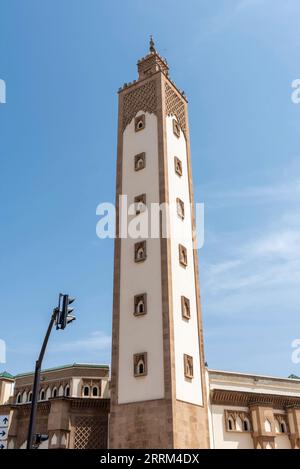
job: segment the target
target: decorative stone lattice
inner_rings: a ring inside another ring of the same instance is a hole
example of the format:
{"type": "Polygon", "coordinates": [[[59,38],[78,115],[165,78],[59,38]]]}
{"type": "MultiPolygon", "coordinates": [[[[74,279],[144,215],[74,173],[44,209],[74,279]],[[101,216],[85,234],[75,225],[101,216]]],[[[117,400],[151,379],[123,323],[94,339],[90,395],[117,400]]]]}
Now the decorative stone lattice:
{"type": "Polygon", "coordinates": [[[74,446],[75,449],[97,449],[101,448],[103,449],[107,447],[107,429],[106,431],[107,424],[103,422],[102,424],[97,418],[91,417],[77,417],[76,420],[76,424],[74,446]]]}
{"type": "Polygon", "coordinates": [[[185,106],[183,101],[175,92],[166,81],[165,86],[166,111],[167,115],[172,115],[176,116],[178,122],[185,135],[186,133],[186,121],[185,106]]]}
{"type": "Polygon", "coordinates": [[[146,83],[146,84],[134,89],[126,94],[123,99],[123,131],[139,111],[147,112],[156,114],[157,104],[156,85],[154,80],[146,83]]]}

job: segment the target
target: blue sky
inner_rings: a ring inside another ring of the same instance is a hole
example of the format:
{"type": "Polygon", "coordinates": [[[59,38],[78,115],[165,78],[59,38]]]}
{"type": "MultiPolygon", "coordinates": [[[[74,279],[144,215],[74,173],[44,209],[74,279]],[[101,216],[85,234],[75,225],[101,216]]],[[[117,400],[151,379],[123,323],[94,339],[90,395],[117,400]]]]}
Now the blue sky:
{"type": "Polygon", "coordinates": [[[7,363],[0,367],[14,373],[32,370],[51,312],[61,290],[76,296],[77,321],[64,331],[53,331],[44,365],[53,366],[77,361],[108,363],[110,358],[113,262],[113,241],[96,238],[96,206],[103,201],[114,201],[116,152],[117,90],[123,83],[136,79],[136,60],[147,53],[149,33],[153,33],[160,53],[168,59],[173,79],[189,98],[193,173],[196,200],[205,202],[205,246],[199,251],[206,359],[212,368],[286,376],[292,373],[300,375],[300,365],[291,362],[292,341],[300,337],[300,227],[299,212],[300,184],[299,141],[300,107],[291,102],[291,82],[300,76],[300,43],[299,28],[300,4],[298,0],[191,0],[181,5],[169,0],[159,1],[43,0],[2,0],[0,10],[0,76],[7,84],[7,103],[0,106],[0,175],[1,259],[0,282],[1,315],[0,336],[7,344],[7,363]]]}

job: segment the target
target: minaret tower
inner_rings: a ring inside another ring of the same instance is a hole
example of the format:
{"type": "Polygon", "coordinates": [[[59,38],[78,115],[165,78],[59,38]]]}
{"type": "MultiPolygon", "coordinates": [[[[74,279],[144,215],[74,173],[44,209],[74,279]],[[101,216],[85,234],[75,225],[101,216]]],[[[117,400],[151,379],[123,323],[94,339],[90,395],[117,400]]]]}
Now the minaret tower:
{"type": "Polygon", "coordinates": [[[209,448],[209,438],[198,270],[190,150],[187,99],[169,78],[169,68],[167,62],[157,52],[151,36],[149,54],[138,62],[138,80],[124,85],[119,91],[118,144],[116,192],[116,238],[115,242],[111,398],[111,410],[109,434],[109,448],[209,448]],[[133,204],[134,212],[129,212],[128,221],[142,222],[151,208],[160,204],[170,204],[174,209],[162,210],[156,220],[158,227],[158,235],[148,234],[138,238],[126,237],[120,223],[126,219],[127,206],[133,204]],[[127,205],[119,201],[122,195],[127,197],[127,205]]]}

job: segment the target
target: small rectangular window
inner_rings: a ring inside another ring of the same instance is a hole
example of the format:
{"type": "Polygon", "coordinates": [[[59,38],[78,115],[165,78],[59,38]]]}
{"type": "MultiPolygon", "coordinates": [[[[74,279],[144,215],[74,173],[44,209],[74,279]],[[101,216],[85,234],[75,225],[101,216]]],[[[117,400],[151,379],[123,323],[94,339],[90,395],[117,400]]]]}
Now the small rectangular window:
{"type": "Polygon", "coordinates": [[[145,293],[137,295],[134,296],[134,314],[135,316],[139,316],[143,315],[147,313],[147,294],[145,293]]]}
{"type": "Polygon", "coordinates": [[[145,152],[143,152],[136,155],[135,154],[134,161],[134,167],[135,171],[138,171],[144,169],[146,165],[146,156],[145,152]]]}
{"type": "Polygon", "coordinates": [[[185,211],[184,202],[179,198],[177,198],[176,201],[177,213],[179,217],[183,220],[185,216],[185,211]]]}
{"type": "Polygon", "coordinates": [[[136,117],[135,120],[135,131],[137,132],[144,129],[145,127],[145,114],[143,114],[141,115],[136,117]]]}
{"type": "Polygon", "coordinates": [[[179,263],[184,267],[186,267],[188,265],[187,254],[187,250],[183,245],[179,244],[179,263]]]}
{"type": "Polygon", "coordinates": [[[190,379],[191,379],[194,377],[193,364],[193,357],[186,354],[184,354],[184,372],[185,378],[190,379]]]}
{"type": "Polygon", "coordinates": [[[180,159],[176,156],[174,158],[174,165],[176,174],[181,177],[182,175],[182,163],[180,159]]]}
{"type": "Polygon", "coordinates": [[[176,119],[173,119],[173,131],[174,135],[178,138],[180,137],[180,127],[176,119]]]}
{"type": "Polygon", "coordinates": [[[147,257],[146,250],[146,241],[142,241],[134,244],[134,258],[135,262],[140,262],[145,261],[146,257],[147,257]]]}
{"type": "Polygon", "coordinates": [[[137,196],[134,198],[135,208],[136,215],[138,215],[143,212],[145,211],[146,207],[146,194],[142,194],[138,196],[137,196]]]}
{"type": "Polygon", "coordinates": [[[191,316],[190,309],[190,300],[184,296],[181,296],[181,303],[182,317],[189,320],[191,316]]]}
{"type": "Polygon", "coordinates": [[[137,377],[146,376],[148,371],[147,368],[147,352],[143,352],[143,353],[134,354],[133,358],[134,376],[137,377]]]}

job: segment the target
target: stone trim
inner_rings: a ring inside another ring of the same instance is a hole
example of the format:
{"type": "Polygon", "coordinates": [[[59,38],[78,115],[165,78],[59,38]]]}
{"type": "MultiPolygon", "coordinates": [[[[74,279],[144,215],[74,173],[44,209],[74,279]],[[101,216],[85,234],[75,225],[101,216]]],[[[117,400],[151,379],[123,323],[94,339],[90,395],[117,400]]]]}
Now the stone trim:
{"type": "Polygon", "coordinates": [[[246,407],[253,406],[257,406],[272,407],[278,409],[284,409],[290,406],[300,405],[300,397],[285,396],[279,395],[268,394],[247,392],[226,390],[220,389],[213,389],[211,392],[211,403],[217,405],[228,405],[246,407]]]}

